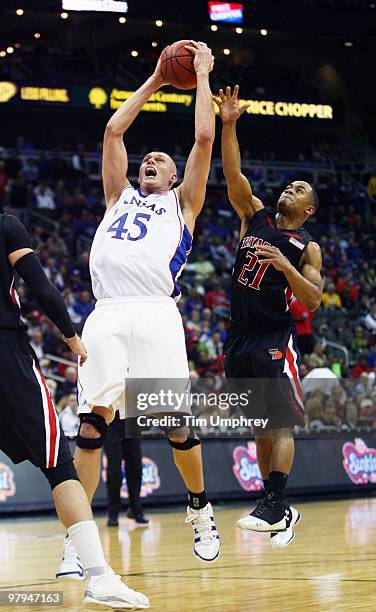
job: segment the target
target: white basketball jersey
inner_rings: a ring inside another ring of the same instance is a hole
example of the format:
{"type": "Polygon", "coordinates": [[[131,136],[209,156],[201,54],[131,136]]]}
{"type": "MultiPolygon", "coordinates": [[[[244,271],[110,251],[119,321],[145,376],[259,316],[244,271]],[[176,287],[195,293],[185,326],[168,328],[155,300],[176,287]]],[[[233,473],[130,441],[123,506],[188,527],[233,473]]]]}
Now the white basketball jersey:
{"type": "Polygon", "coordinates": [[[192,238],[184,221],[177,194],[175,189],[163,194],[143,195],[139,190],[130,186],[124,189],[118,201],[106,215],[97,229],[93,242],[90,255],[90,270],[94,295],[96,299],[135,296],[169,296],[179,300],[180,292],[176,282],[185,265],[192,246],[192,238]]]}

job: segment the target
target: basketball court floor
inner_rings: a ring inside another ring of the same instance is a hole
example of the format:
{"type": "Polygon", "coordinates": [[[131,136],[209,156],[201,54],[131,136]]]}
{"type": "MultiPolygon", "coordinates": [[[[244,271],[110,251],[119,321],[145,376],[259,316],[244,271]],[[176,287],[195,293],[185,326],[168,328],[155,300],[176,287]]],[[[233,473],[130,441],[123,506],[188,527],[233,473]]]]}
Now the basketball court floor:
{"type": "MultiPolygon", "coordinates": [[[[222,536],[223,545],[220,559],[212,565],[201,564],[192,556],[192,532],[190,526],[184,524],[184,510],[169,512],[149,512],[150,527],[134,529],[134,522],[122,517],[119,529],[107,527],[104,516],[98,519],[105,551],[115,571],[123,576],[130,586],[147,594],[151,602],[151,609],[160,612],[262,612],[286,612],[362,610],[376,611],[376,497],[360,499],[313,502],[296,504],[302,512],[302,520],[297,527],[295,540],[288,548],[276,551],[271,549],[268,535],[241,531],[235,527],[236,520],[250,509],[246,506],[232,505],[216,507],[216,521],[222,536]]],[[[57,583],[53,577],[62,550],[63,528],[53,518],[0,519],[0,590],[64,591],[64,602],[60,609],[72,611],[81,609],[84,587],[82,582],[57,583]]],[[[51,607],[21,606],[23,611],[55,609],[51,607]]],[[[0,606],[0,610],[17,608],[0,606]]]]}

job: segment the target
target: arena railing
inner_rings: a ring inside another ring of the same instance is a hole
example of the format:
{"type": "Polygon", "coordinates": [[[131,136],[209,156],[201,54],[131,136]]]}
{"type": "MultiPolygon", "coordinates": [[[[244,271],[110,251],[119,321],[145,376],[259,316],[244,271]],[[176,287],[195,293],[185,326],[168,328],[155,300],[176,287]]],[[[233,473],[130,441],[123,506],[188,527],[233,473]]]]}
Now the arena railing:
{"type": "MultiPolygon", "coordinates": [[[[335,161],[329,157],[324,161],[299,161],[295,162],[270,160],[266,161],[248,158],[242,158],[242,165],[243,171],[255,187],[262,183],[264,187],[277,187],[299,173],[319,188],[326,185],[333,176],[337,176],[343,185],[352,185],[356,183],[360,184],[361,176],[372,170],[365,160],[355,161],[335,161]]],[[[81,156],[84,171],[90,180],[101,181],[101,154],[96,152],[85,153],[81,156]]],[[[212,186],[225,185],[222,167],[222,160],[215,157],[212,161],[208,184],[212,186]]],[[[131,181],[137,181],[139,168],[143,155],[129,154],[128,158],[129,170],[129,177],[131,181]]],[[[29,159],[38,159],[42,154],[49,159],[54,159],[54,151],[34,150],[27,153],[18,154],[23,162],[29,159]]],[[[185,157],[177,155],[173,157],[178,169],[178,176],[182,176],[186,161],[185,157]]],[[[71,166],[74,152],[68,151],[59,151],[58,158],[65,161],[71,166]]],[[[6,156],[11,155],[11,149],[6,149],[6,156]]]]}

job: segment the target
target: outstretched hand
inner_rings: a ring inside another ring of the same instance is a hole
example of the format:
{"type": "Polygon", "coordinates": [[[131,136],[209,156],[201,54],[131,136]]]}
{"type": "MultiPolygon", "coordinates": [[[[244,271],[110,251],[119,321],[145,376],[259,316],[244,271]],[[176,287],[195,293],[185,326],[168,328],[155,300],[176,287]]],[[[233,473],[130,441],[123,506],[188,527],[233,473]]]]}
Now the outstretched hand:
{"type": "Polygon", "coordinates": [[[213,95],[213,100],[218,106],[221,118],[224,124],[233,122],[237,121],[242,114],[246,111],[250,104],[244,104],[240,108],[238,98],[239,87],[237,84],[234,89],[232,95],[230,86],[226,88],[226,95],[221,88],[219,91],[219,97],[213,95]]]}

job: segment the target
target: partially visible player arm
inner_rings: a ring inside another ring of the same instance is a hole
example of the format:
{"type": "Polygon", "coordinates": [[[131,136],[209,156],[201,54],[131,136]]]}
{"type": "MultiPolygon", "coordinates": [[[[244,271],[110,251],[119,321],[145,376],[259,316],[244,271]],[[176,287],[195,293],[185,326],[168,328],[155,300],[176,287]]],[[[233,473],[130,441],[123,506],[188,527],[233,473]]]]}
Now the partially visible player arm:
{"type": "Polygon", "coordinates": [[[156,92],[164,83],[160,70],[160,60],[159,60],[155,71],[151,77],[129,98],[124,102],[107,123],[104,136],[103,146],[102,174],[106,205],[106,209],[110,209],[115,204],[124,188],[130,184],[127,178],[128,164],[128,159],[126,150],[123,139],[124,134],[135,120],[144,105],[152,94],[156,92]]]}
{"type": "Polygon", "coordinates": [[[186,46],[195,54],[194,65],[197,77],[197,90],[195,112],[195,142],[186,164],[183,182],[178,188],[179,199],[181,203],[184,217],[189,231],[193,233],[196,218],[202,209],[205,200],[206,186],[210,170],[212,149],[215,136],[215,117],[209,80],[209,74],[213,67],[214,58],[211,51],[205,43],[191,41],[191,46],[186,46]]]}
{"type": "Polygon", "coordinates": [[[290,287],[295,297],[311,311],[317,310],[321,304],[323,289],[323,281],[321,276],[322,260],[321,251],[319,245],[314,242],[310,242],[307,247],[305,252],[301,273],[297,270],[281,252],[278,248],[265,245],[257,246],[255,250],[256,254],[262,257],[261,262],[272,264],[278,270],[284,273],[288,281],[290,287]]]}
{"type": "Polygon", "coordinates": [[[31,247],[31,243],[30,238],[23,224],[15,217],[7,215],[4,224],[8,255],[8,261],[14,267],[36,296],[43,310],[54,324],[56,325],[63,335],[65,341],[75,353],[81,357],[81,364],[87,359],[87,353],[84,344],[76,333],[73,327],[64,302],[56,287],[49,281],[37,257],[31,247]]]}
{"type": "Polygon", "coordinates": [[[252,194],[252,189],[250,184],[246,177],[241,173],[241,159],[239,146],[236,131],[236,122],[248,107],[248,104],[239,107],[238,94],[239,88],[236,84],[232,96],[230,87],[226,87],[226,95],[221,88],[218,97],[212,97],[219,108],[223,126],[222,129],[222,153],[223,169],[227,184],[228,194],[229,200],[239,216],[242,222],[247,222],[252,218],[253,214],[264,207],[261,201],[252,194]]]}

